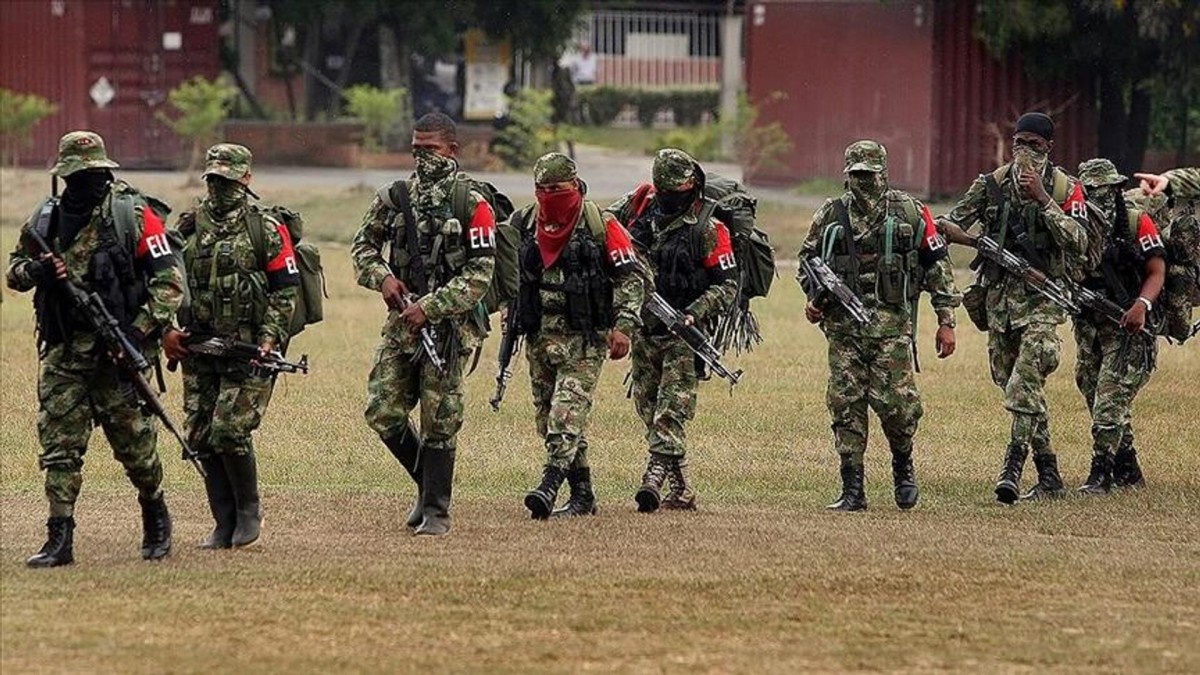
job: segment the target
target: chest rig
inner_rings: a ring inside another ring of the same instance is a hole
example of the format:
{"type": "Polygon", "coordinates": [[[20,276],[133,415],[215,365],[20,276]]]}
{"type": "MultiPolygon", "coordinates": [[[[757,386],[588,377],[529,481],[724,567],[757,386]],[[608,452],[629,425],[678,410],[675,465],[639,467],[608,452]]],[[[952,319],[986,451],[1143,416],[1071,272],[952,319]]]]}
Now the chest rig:
{"type": "Polygon", "coordinates": [[[913,302],[920,293],[920,277],[922,270],[919,259],[919,243],[923,232],[915,204],[910,198],[897,196],[890,192],[885,195],[886,207],[881,215],[868,225],[865,234],[857,236],[852,224],[849,209],[844,198],[833,202],[835,221],[827,225],[823,234],[821,246],[822,258],[827,261],[830,267],[856,293],[873,295],[881,304],[899,306],[913,302]]]}

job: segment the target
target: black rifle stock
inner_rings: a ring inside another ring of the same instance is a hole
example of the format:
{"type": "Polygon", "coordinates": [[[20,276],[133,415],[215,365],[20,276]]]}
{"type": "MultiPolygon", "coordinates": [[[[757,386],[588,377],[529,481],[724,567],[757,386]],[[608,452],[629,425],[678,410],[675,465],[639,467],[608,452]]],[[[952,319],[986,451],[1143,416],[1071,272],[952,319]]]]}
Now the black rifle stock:
{"type": "MultiPolygon", "coordinates": [[[[139,398],[149,411],[158,418],[179,443],[183,452],[183,458],[191,463],[202,477],[206,477],[206,473],[199,462],[198,457],[168,415],[160,400],[142,373],[151,366],[136,345],[122,331],[118,322],[105,305],[97,293],[85,291],[68,279],[58,279],[59,283],[67,293],[73,304],[88,322],[125,378],[132,384],[139,398]]],[[[44,254],[57,255],[35,227],[25,231],[44,254]]],[[[52,199],[42,210],[53,209],[54,203],[52,199]]]]}
{"type": "Polygon", "coordinates": [[[644,307],[661,321],[670,332],[684,341],[688,346],[705,364],[711,371],[729,382],[731,388],[738,383],[743,373],[743,370],[731,371],[721,363],[719,351],[710,339],[696,327],[685,322],[686,316],[671,306],[656,292],[651,292],[646,299],[644,307]]]}
{"type": "Polygon", "coordinates": [[[1081,312],[1080,307],[1065,287],[1052,279],[1044,272],[1033,266],[1030,262],[1008,250],[1001,248],[995,240],[986,236],[979,236],[976,241],[976,248],[982,257],[995,263],[1010,274],[1025,281],[1027,285],[1071,314],[1076,316],[1081,312]]]}
{"type": "MultiPolygon", "coordinates": [[[[294,373],[309,374],[308,356],[304,354],[298,362],[287,361],[279,350],[271,350],[264,358],[261,354],[257,345],[228,338],[215,336],[191,336],[185,343],[190,353],[247,363],[268,374],[285,373],[294,373]]],[[[174,361],[168,363],[168,368],[173,370],[174,361]]]]}
{"type": "Polygon", "coordinates": [[[864,304],[844,282],[828,266],[820,257],[812,257],[801,262],[801,270],[808,280],[813,299],[817,300],[823,293],[833,297],[839,304],[843,306],[855,321],[861,324],[869,323],[870,317],[864,304]]]}

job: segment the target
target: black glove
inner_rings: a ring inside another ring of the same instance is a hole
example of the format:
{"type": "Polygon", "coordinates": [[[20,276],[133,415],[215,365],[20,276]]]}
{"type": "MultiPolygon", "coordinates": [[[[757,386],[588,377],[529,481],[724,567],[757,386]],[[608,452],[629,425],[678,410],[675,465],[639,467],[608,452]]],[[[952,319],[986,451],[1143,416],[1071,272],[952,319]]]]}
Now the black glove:
{"type": "Polygon", "coordinates": [[[35,285],[41,285],[56,279],[56,268],[53,258],[47,258],[28,262],[26,269],[26,273],[35,285]]]}

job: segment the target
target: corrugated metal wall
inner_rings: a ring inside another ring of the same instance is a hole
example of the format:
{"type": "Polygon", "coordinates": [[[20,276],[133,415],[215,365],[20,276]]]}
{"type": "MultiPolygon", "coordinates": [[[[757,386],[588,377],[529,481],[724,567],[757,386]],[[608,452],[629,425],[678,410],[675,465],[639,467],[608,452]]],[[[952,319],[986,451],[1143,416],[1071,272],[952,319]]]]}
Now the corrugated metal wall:
{"type": "Polygon", "coordinates": [[[219,72],[216,0],[8,0],[0,3],[0,86],[23,93],[35,93],[59,105],[58,113],[36,127],[33,145],[21,153],[22,164],[44,166],[56,152],[57,139],[65,132],[86,127],[104,135],[110,154],[124,166],[168,166],[180,161],[182,142],[155,117],[165,106],[167,93],[180,82],[198,74],[212,78],[219,72]],[[113,89],[113,100],[99,106],[88,93],[103,76],[113,89]]]}

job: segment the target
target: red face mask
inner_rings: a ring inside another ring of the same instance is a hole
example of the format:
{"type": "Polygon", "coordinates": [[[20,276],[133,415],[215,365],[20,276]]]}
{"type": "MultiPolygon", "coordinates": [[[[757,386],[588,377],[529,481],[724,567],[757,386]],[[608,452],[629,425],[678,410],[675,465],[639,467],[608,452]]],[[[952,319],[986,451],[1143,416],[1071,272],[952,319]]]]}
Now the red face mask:
{"type": "Polygon", "coordinates": [[[552,192],[537,191],[536,196],[538,204],[536,237],[544,268],[549,268],[557,259],[568,241],[582,206],[583,196],[579,188],[552,192]],[[547,229],[551,225],[560,226],[552,232],[547,229]]]}

